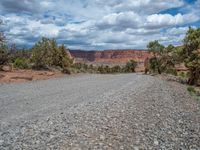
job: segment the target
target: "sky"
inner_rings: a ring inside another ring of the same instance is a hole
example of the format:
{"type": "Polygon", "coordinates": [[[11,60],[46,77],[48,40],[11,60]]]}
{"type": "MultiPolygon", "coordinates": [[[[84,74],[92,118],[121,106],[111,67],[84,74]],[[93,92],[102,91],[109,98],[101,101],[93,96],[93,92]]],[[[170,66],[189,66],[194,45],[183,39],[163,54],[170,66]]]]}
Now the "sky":
{"type": "Polygon", "coordinates": [[[165,45],[172,44],[177,45],[181,45],[189,26],[196,28],[200,27],[200,0],[19,0],[0,0],[0,18],[4,23],[2,27],[1,27],[10,43],[15,43],[21,47],[30,47],[44,36],[50,38],[55,38],[59,44],[65,44],[68,48],[73,49],[98,50],[109,49],[145,49],[149,41],[156,40],[165,45]]]}

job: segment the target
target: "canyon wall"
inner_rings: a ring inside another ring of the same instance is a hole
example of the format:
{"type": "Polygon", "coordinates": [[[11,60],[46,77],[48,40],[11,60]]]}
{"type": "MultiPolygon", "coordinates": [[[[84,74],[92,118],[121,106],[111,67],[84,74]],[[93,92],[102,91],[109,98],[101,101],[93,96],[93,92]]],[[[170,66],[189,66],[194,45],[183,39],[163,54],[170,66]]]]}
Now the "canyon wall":
{"type": "Polygon", "coordinates": [[[150,55],[147,50],[112,50],[96,51],[92,51],[74,50],[70,50],[71,56],[74,57],[76,62],[82,62],[89,63],[100,64],[117,65],[115,64],[121,65],[125,64],[130,60],[134,60],[138,62],[139,63],[143,63],[146,58],[151,56],[150,55]]]}

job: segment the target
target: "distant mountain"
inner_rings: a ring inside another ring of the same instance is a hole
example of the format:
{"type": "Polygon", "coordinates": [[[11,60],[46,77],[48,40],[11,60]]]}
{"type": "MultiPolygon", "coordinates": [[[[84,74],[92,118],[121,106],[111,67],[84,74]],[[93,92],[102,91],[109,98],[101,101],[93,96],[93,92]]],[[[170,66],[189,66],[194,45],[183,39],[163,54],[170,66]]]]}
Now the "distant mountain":
{"type": "Polygon", "coordinates": [[[74,50],[71,50],[69,51],[72,57],[76,59],[74,60],[77,62],[81,62],[99,64],[111,64],[109,65],[115,64],[122,65],[133,59],[134,60],[140,63],[143,63],[146,58],[149,57],[150,57],[150,55],[147,50],[136,50],[131,49],[127,50],[112,50],[94,51],[74,50]]]}

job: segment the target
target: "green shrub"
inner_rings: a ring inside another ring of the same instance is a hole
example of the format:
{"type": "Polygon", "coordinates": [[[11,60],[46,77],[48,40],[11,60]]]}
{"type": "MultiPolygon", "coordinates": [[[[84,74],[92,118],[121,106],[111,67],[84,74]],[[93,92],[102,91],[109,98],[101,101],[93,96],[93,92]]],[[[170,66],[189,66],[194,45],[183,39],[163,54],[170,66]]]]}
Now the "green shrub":
{"type": "Polygon", "coordinates": [[[113,73],[118,73],[122,72],[122,70],[120,66],[118,65],[111,68],[111,69],[113,73]]]}
{"type": "Polygon", "coordinates": [[[167,69],[165,72],[165,73],[170,74],[176,76],[178,75],[176,69],[167,69]]]}
{"type": "Polygon", "coordinates": [[[157,73],[161,74],[162,73],[161,68],[161,64],[160,60],[156,57],[152,57],[149,61],[149,66],[151,74],[152,73],[157,73]]]}
{"type": "Polygon", "coordinates": [[[105,73],[105,70],[103,65],[99,66],[98,65],[97,71],[102,74],[105,73]]]}
{"type": "Polygon", "coordinates": [[[73,73],[71,69],[69,68],[63,68],[62,72],[66,74],[72,74],[73,73]]]}
{"type": "Polygon", "coordinates": [[[189,86],[187,89],[191,96],[193,96],[195,99],[200,100],[200,91],[196,89],[193,87],[189,86]]]}
{"type": "Polygon", "coordinates": [[[199,84],[200,76],[200,48],[200,28],[195,29],[193,28],[189,28],[183,41],[184,41],[183,52],[183,56],[181,57],[185,58],[183,60],[185,64],[185,65],[189,70],[190,73],[189,76],[188,84],[191,85],[197,85],[199,84]]]}
{"type": "MultiPolygon", "coordinates": [[[[2,69],[4,64],[5,65],[7,62],[8,64],[8,51],[6,50],[8,50],[7,46],[5,42],[5,38],[4,34],[0,29],[0,72],[2,69]]],[[[3,23],[1,19],[0,21],[0,28],[2,24],[3,23]]]]}
{"type": "Polygon", "coordinates": [[[189,86],[187,89],[191,94],[196,94],[196,91],[194,87],[189,86]]]}
{"type": "Polygon", "coordinates": [[[95,69],[93,65],[91,63],[89,66],[89,69],[94,70],[95,69]]]}
{"type": "Polygon", "coordinates": [[[26,60],[22,58],[17,58],[14,63],[14,67],[16,68],[23,69],[27,69],[28,68],[28,64],[26,60]]]}
{"type": "Polygon", "coordinates": [[[74,63],[72,67],[80,70],[82,67],[82,63],[74,63]]]}
{"type": "Polygon", "coordinates": [[[187,77],[185,76],[187,75],[183,72],[179,72],[181,73],[178,73],[178,77],[179,76],[183,78],[187,77]]]}
{"type": "Polygon", "coordinates": [[[47,67],[58,66],[62,68],[64,69],[62,70],[66,70],[66,68],[70,68],[73,62],[73,61],[69,56],[67,52],[67,50],[64,45],[58,46],[57,42],[54,39],[42,38],[42,40],[41,40],[33,46],[32,51],[32,56],[31,60],[34,64],[34,68],[37,69],[45,68],[47,67]]]}
{"type": "Polygon", "coordinates": [[[92,64],[90,65],[83,63],[75,63],[70,67],[74,69],[72,70],[75,70],[75,72],[80,73],[92,73],[96,72],[96,66],[95,68],[92,64]]]}
{"type": "Polygon", "coordinates": [[[0,44],[0,70],[2,70],[3,65],[7,64],[8,62],[8,55],[7,48],[4,44],[0,44]]]}
{"type": "Polygon", "coordinates": [[[137,66],[137,62],[133,60],[130,60],[126,65],[124,69],[125,72],[135,72],[135,70],[137,66]]]}
{"type": "Polygon", "coordinates": [[[72,67],[68,67],[70,68],[66,68],[62,70],[63,73],[68,74],[73,74],[82,73],[86,73],[90,71],[85,71],[83,68],[79,69],[72,67]]]}

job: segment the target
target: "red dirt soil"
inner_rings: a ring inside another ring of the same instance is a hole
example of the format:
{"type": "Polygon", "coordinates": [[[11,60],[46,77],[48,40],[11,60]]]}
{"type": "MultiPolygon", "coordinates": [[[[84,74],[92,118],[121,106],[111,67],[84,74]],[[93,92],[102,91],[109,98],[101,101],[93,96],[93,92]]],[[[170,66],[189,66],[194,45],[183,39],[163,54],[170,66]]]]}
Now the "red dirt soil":
{"type": "Polygon", "coordinates": [[[39,80],[43,80],[47,79],[60,77],[64,76],[64,74],[60,72],[56,71],[55,72],[49,71],[43,71],[27,70],[14,70],[12,71],[0,71],[0,83],[19,83],[28,81],[39,80]]]}

